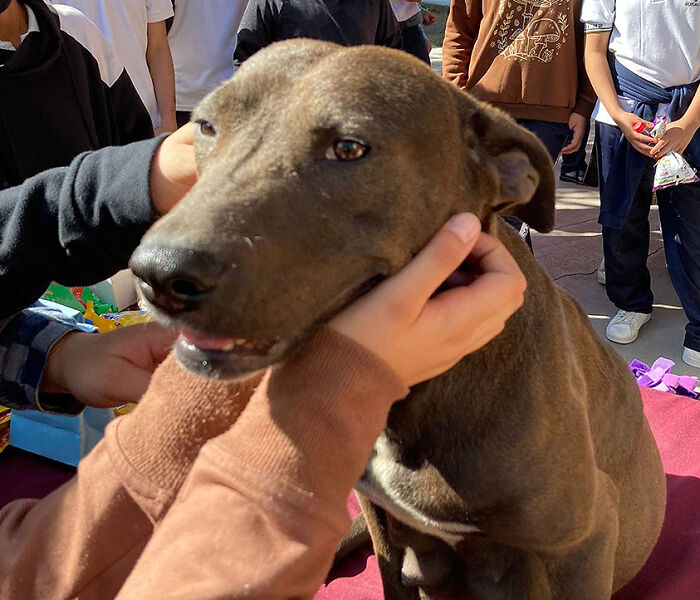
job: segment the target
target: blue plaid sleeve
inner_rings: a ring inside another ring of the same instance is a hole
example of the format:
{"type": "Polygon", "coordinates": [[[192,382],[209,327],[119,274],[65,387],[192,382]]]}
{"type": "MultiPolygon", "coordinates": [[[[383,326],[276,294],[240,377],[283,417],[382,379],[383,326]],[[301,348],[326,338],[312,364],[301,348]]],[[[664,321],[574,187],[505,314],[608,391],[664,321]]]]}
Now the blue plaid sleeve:
{"type": "Polygon", "coordinates": [[[71,331],[94,331],[93,327],[87,324],[78,322],[49,307],[44,303],[39,303],[23,311],[10,320],[0,332],[0,404],[15,409],[30,409],[67,414],[78,414],[84,406],[71,396],[64,394],[39,394],[38,390],[50,350],[59,339],[71,331]]]}

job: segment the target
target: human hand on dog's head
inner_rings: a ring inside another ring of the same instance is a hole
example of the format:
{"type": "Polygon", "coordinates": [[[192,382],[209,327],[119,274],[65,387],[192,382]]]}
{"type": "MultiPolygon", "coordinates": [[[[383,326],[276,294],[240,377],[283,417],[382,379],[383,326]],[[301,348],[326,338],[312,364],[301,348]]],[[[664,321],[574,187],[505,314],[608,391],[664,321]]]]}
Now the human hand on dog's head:
{"type": "Polygon", "coordinates": [[[359,343],[388,363],[408,386],[430,379],[448,370],[466,355],[479,349],[503,331],[506,320],[523,304],[526,280],[515,261],[498,239],[482,232],[479,220],[473,214],[461,213],[451,218],[407,266],[351,305],[330,321],[329,326],[359,343]],[[452,288],[433,296],[442,283],[466,260],[480,273],[471,284],[452,288]]]}
{"type": "Polygon", "coordinates": [[[153,158],[150,180],[151,197],[155,208],[161,214],[165,214],[186,194],[196,181],[196,169],[193,145],[193,137],[196,127],[195,123],[189,123],[168,136],[162,143],[153,158]]]}

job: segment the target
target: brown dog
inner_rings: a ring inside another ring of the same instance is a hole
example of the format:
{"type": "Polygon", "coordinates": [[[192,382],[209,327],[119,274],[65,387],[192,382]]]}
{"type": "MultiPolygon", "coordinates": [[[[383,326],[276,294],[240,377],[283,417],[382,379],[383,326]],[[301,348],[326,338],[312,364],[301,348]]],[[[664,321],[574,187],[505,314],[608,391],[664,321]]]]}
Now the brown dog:
{"type": "Polygon", "coordinates": [[[506,244],[529,280],[525,302],[500,336],[442,376],[414,388],[406,400],[396,404],[357,487],[379,559],[387,598],[416,598],[437,593],[476,599],[603,599],[632,578],[648,557],[661,527],[665,501],[664,475],[633,378],[621,358],[595,335],[578,303],[551,283],[516,234],[494,216],[515,213],[540,231],[553,227],[554,181],[549,157],[537,139],[501,113],[456,90],[416,60],[401,52],[371,47],[344,48],[324,43],[299,40],[272,45],[248,61],[234,78],[208,97],[196,110],[199,180],[188,196],[148,233],[132,260],[132,268],[142,279],[142,292],[160,318],[185,330],[176,350],[181,363],[194,371],[222,377],[239,376],[282,360],[295,344],[377,281],[399,270],[454,212],[471,211],[506,244]]]}

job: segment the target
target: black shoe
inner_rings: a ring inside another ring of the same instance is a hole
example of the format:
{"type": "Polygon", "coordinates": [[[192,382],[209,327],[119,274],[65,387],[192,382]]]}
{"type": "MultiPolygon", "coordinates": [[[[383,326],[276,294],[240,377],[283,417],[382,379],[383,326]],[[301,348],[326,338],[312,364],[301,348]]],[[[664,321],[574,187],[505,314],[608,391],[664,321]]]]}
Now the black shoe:
{"type": "Polygon", "coordinates": [[[561,181],[568,182],[580,185],[584,183],[587,168],[583,167],[575,170],[567,171],[561,170],[559,178],[561,181]]]}

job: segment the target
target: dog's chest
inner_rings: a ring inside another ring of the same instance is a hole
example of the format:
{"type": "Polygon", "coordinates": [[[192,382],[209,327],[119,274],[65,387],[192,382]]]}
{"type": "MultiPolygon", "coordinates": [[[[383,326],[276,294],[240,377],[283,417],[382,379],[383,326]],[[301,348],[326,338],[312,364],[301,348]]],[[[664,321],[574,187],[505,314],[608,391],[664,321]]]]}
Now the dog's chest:
{"type": "Polygon", "coordinates": [[[428,485],[417,470],[408,468],[396,460],[396,451],[383,432],[376,443],[363,475],[356,484],[357,491],[400,521],[419,532],[437,537],[454,547],[465,535],[480,531],[477,527],[460,518],[453,520],[437,514],[436,505],[436,496],[440,495],[440,490],[428,485]]]}

